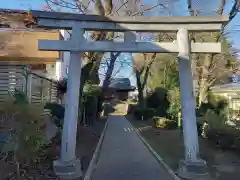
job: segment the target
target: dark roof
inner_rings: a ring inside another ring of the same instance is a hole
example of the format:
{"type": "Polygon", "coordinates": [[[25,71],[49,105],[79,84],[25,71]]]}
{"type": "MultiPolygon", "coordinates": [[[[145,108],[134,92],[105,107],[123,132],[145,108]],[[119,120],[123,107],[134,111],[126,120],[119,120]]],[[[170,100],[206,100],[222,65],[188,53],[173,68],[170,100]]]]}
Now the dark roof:
{"type": "Polygon", "coordinates": [[[130,82],[129,78],[116,78],[112,79],[112,80],[109,86],[111,88],[122,90],[127,89],[133,89],[136,87],[131,86],[131,82],[130,82]]]}
{"type": "Polygon", "coordinates": [[[16,30],[32,31],[51,31],[56,32],[56,30],[42,28],[38,27],[34,19],[30,16],[28,16],[27,12],[28,12],[27,10],[11,9],[4,9],[0,8],[0,28],[12,28],[12,24],[13,24],[18,22],[24,24],[24,27],[19,25],[19,26],[13,28],[16,30]],[[10,17],[9,19],[7,18],[10,17]]]}

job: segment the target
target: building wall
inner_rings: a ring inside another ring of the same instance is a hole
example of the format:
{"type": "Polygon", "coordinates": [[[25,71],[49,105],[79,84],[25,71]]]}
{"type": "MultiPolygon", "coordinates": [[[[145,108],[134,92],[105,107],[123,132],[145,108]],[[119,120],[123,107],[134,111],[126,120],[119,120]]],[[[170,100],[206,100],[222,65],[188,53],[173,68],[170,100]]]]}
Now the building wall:
{"type": "Polygon", "coordinates": [[[18,10],[13,10],[1,9],[0,14],[0,63],[12,65],[18,65],[20,64],[34,66],[34,67],[31,71],[42,76],[52,79],[58,80],[60,75],[60,64],[57,60],[59,59],[59,52],[43,51],[38,50],[38,39],[59,40],[60,38],[60,32],[56,30],[47,30],[39,28],[32,18],[28,14],[26,11],[18,10]]]}
{"type": "MultiPolygon", "coordinates": [[[[59,67],[60,71],[59,76],[60,79],[67,78],[68,74],[69,63],[70,59],[70,52],[60,52],[60,58],[59,67]]],[[[68,40],[70,38],[70,34],[65,30],[60,30],[61,38],[61,39],[66,40],[68,40]]]]}
{"type": "Polygon", "coordinates": [[[59,40],[59,32],[38,31],[20,31],[6,30],[4,31],[0,31],[0,61],[15,62],[31,64],[35,64],[56,63],[56,61],[59,57],[59,53],[58,52],[48,51],[42,51],[38,50],[38,40],[42,39],[55,40],[59,40]]]}
{"type": "Polygon", "coordinates": [[[56,68],[56,63],[54,64],[47,64],[46,67],[46,77],[50,79],[58,80],[56,68]]]}

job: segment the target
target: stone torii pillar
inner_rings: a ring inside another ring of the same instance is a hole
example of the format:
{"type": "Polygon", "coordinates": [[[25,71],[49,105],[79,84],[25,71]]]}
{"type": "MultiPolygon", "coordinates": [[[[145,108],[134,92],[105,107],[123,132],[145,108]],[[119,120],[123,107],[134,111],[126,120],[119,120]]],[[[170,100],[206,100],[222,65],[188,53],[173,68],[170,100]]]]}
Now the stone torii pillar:
{"type": "Polygon", "coordinates": [[[193,81],[193,76],[190,57],[190,43],[187,29],[182,28],[178,31],[177,36],[177,40],[179,47],[179,56],[178,54],[179,62],[180,89],[180,93],[182,112],[182,122],[184,139],[185,155],[185,159],[180,161],[178,172],[178,175],[184,178],[189,179],[196,179],[207,174],[207,167],[206,162],[198,158],[199,152],[198,133],[197,129],[196,116],[196,100],[194,96],[193,81]],[[194,169],[194,173],[191,172],[190,168],[194,169]]]}
{"type": "Polygon", "coordinates": [[[183,129],[185,153],[185,159],[180,161],[179,165],[178,174],[180,177],[194,180],[207,175],[207,167],[205,162],[198,157],[199,151],[198,138],[195,109],[195,99],[193,95],[193,79],[191,69],[190,53],[221,53],[221,43],[207,43],[189,42],[188,35],[188,31],[198,31],[202,32],[209,31],[218,31],[222,28],[222,23],[228,21],[228,17],[221,16],[199,17],[201,16],[193,17],[103,17],[95,15],[74,14],[37,11],[32,11],[32,15],[36,18],[40,27],[55,29],[63,29],[72,30],[72,37],[68,41],[54,40],[39,40],[39,50],[56,51],[70,51],[70,58],[69,77],[66,108],[61,149],[61,156],[60,160],[54,162],[54,169],[56,174],[63,179],[73,179],[81,176],[80,164],[79,160],[75,158],[77,120],[78,110],[79,92],[81,68],[81,57],[78,53],[89,52],[122,52],[141,53],[143,52],[150,53],[154,52],[159,53],[179,53],[180,77],[180,92],[182,109],[183,129]],[[97,30],[121,32],[120,31],[126,32],[126,36],[123,42],[101,41],[91,42],[83,38],[84,29],[92,31],[97,30]],[[149,32],[172,31],[177,32],[177,42],[170,43],[168,42],[136,42],[136,37],[133,32],[149,32]]]}
{"type": "MultiPolygon", "coordinates": [[[[82,176],[80,160],[76,158],[75,154],[76,146],[77,125],[78,123],[79,99],[79,94],[80,82],[82,62],[82,57],[80,53],[76,51],[72,50],[70,52],[69,73],[67,85],[68,89],[67,90],[66,97],[65,112],[64,119],[63,132],[61,142],[61,149],[60,160],[54,161],[53,167],[55,172],[59,177],[59,178],[64,180],[67,179],[77,179],[82,176]]],[[[80,41],[84,39],[84,29],[79,29],[77,26],[72,28],[72,35],[70,41],[73,46],[77,44],[79,40],[80,41]]]]}

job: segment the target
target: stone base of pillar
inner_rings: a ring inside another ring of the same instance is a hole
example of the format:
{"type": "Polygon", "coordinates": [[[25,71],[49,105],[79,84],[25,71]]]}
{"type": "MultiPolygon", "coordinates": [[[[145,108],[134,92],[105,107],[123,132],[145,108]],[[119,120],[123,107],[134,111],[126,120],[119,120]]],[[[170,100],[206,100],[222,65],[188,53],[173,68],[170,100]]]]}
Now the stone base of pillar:
{"type": "Polygon", "coordinates": [[[184,179],[193,180],[210,180],[212,179],[210,174],[209,173],[207,165],[205,161],[203,160],[199,160],[199,162],[188,162],[184,160],[180,160],[179,165],[179,167],[177,171],[178,176],[184,179]]]}
{"type": "Polygon", "coordinates": [[[82,175],[80,159],[76,159],[71,161],[65,162],[63,162],[59,160],[54,161],[53,164],[53,168],[54,172],[58,177],[61,180],[77,180],[81,179],[82,175]]]}

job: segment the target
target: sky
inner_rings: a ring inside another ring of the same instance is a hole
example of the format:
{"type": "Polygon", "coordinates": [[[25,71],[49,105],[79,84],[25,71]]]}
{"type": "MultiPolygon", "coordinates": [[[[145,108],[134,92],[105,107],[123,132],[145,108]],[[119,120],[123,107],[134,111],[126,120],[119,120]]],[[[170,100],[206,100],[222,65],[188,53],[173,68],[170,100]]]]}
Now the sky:
{"type": "MultiPolygon", "coordinates": [[[[146,13],[145,16],[162,16],[166,15],[167,16],[172,15],[189,16],[186,4],[186,0],[142,0],[149,4],[149,6],[159,4],[159,3],[168,4],[168,9],[174,9],[174,11],[170,12],[160,7],[146,13]]],[[[7,0],[0,4],[0,8],[15,9],[41,9],[42,6],[45,5],[45,0],[7,0]]],[[[238,14],[231,22],[226,28],[226,32],[227,31],[231,32],[227,37],[232,44],[233,44],[234,48],[240,49],[240,43],[239,39],[240,35],[240,15],[238,14]]],[[[217,8],[220,0],[192,0],[193,8],[199,10],[199,14],[210,15],[214,13],[213,11],[217,8]]],[[[119,67],[121,67],[119,73],[115,76],[120,77],[129,77],[133,85],[135,85],[135,78],[132,71],[132,67],[127,64],[123,64],[123,67],[119,62],[116,66],[115,71],[118,71],[119,67]]],[[[227,0],[227,5],[224,13],[227,14],[229,13],[233,3],[233,0],[227,0]]],[[[126,59],[125,61],[131,62],[131,54],[127,53],[119,57],[122,59],[126,59]]],[[[101,72],[103,73],[105,69],[101,68],[101,72]]]]}

